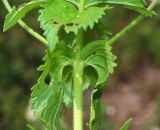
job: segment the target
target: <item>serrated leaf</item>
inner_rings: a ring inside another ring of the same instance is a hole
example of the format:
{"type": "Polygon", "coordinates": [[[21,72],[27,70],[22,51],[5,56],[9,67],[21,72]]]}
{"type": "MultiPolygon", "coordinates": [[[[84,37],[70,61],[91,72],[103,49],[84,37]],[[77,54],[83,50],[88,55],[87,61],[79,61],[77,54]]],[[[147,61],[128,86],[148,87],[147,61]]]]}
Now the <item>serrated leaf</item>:
{"type": "Polygon", "coordinates": [[[81,56],[82,60],[84,60],[86,68],[87,66],[91,67],[96,71],[98,78],[97,76],[97,81],[95,85],[96,86],[105,82],[107,79],[109,75],[109,74],[113,72],[113,68],[117,65],[113,62],[115,61],[115,57],[112,53],[111,51],[111,47],[108,45],[106,45],[106,41],[104,40],[100,40],[98,41],[92,42],[86,45],[82,51],[82,55],[81,56]]]}
{"type": "MultiPolygon", "coordinates": [[[[144,0],[85,0],[85,8],[89,8],[87,7],[99,4],[110,4],[117,5],[121,5],[136,11],[146,15],[150,15],[152,12],[147,10],[145,7],[145,3],[146,4],[144,0]]],[[[67,0],[73,3],[79,7],[80,1],[81,0],[67,0]]]]}
{"type": "MultiPolygon", "coordinates": [[[[44,24],[41,22],[41,28],[44,30],[44,36],[46,36],[46,40],[47,39],[49,44],[48,45],[51,51],[52,51],[56,48],[55,47],[59,40],[58,35],[59,30],[62,25],[60,24],[54,24],[50,21],[47,22],[47,20],[44,24]]],[[[41,18],[40,16],[39,19],[41,21],[41,18]]]]}
{"type": "Polygon", "coordinates": [[[98,126],[101,125],[101,124],[103,120],[103,116],[101,110],[100,100],[102,89],[102,83],[106,81],[109,75],[109,74],[113,72],[113,69],[116,65],[114,61],[115,61],[115,55],[114,57],[111,51],[111,47],[108,45],[106,45],[106,41],[104,40],[100,40],[98,41],[92,42],[87,44],[83,49],[82,51],[81,58],[85,63],[84,74],[84,78],[88,80],[83,82],[89,85],[91,85],[94,87],[93,90],[91,97],[90,119],[89,126],[90,130],[97,130],[98,126]]]}
{"type": "Polygon", "coordinates": [[[58,33],[62,25],[66,24],[71,21],[75,16],[76,18],[77,12],[77,8],[76,10],[75,6],[70,3],[63,0],[53,0],[55,1],[48,0],[46,4],[44,5],[42,10],[40,11],[41,15],[39,17],[40,24],[42,29],[45,31],[44,34],[46,37],[49,43],[49,47],[52,52],[55,48],[55,47],[59,40],[58,33]]]}
{"type": "Polygon", "coordinates": [[[64,92],[63,88],[63,84],[56,84],[53,86],[54,88],[53,94],[54,93],[56,94],[50,97],[52,98],[49,98],[48,102],[48,106],[44,109],[46,110],[42,110],[44,111],[42,112],[46,114],[42,114],[42,120],[44,120],[47,128],[51,129],[52,130],[53,128],[54,121],[55,123],[56,121],[57,120],[60,118],[57,119],[57,117],[59,113],[60,108],[63,98],[63,90],[64,92]],[[55,90],[58,89],[60,90],[55,90]]]}
{"type": "Polygon", "coordinates": [[[37,85],[33,87],[32,92],[31,100],[30,101],[31,107],[35,114],[42,120],[45,125],[45,127],[51,130],[55,127],[56,120],[58,116],[60,108],[61,102],[62,104],[63,92],[63,84],[59,84],[55,83],[50,85],[49,86],[44,83],[38,83],[37,85]]]}
{"type": "Polygon", "coordinates": [[[39,22],[40,20],[40,26],[44,31],[44,36],[46,36],[46,38],[49,44],[49,48],[51,52],[52,51],[56,48],[55,47],[59,40],[58,38],[58,34],[59,30],[62,25],[60,24],[52,24],[54,23],[50,20],[46,20],[44,17],[43,12],[41,12],[41,14],[38,19],[39,22]]]}
{"type": "Polygon", "coordinates": [[[71,26],[65,26],[65,29],[67,33],[72,32],[77,33],[80,28],[83,28],[85,31],[89,26],[91,30],[96,22],[97,24],[98,22],[98,20],[102,18],[102,17],[105,13],[106,8],[107,9],[110,9],[110,7],[90,7],[88,8],[81,13],[74,19],[70,22],[74,24],[71,26]]]}
{"type": "Polygon", "coordinates": [[[100,124],[101,125],[103,119],[103,115],[101,110],[100,99],[102,92],[102,90],[100,89],[94,89],[91,96],[91,102],[90,115],[90,119],[89,126],[90,130],[97,130],[97,128],[100,124]]]}
{"type": "Polygon", "coordinates": [[[87,64],[86,66],[91,66],[97,71],[98,76],[98,80],[96,84],[97,85],[102,83],[105,82],[106,78],[107,80],[108,74],[108,70],[105,58],[100,56],[95,56],[94,55],[90,56],[86,61],[86,65],[87,64]]]}
{"type": "Polygon", "coordinates": [[[3,31],[7,31],[7,30],[18,22],[18,20],[19,20],[25,16],[25,14],[32,10],[32,9],[37,7],[41,5],[46,1],[44,0],[36,0],[32,1],[28,3],[22,5],[22,7],[21,5],[19,9],[16,9],[14,6],[11,12],[6,16],[6,19],[4,25],[3,31]]]}
{"type": "Polygon", "coordinates": [[[48,0],[48,1],[44,7],[43,6],[44,10],[42,11],[43,15],[43,18],[46,20],[50,20],[54,21],[58,23],[64,24],[68,23],[77,16],[78,12],[78,11],[74,5],[70,3],[65,1],[66,0],[48,0]]]}
{"type": "Polygon", "coordinates": [[[38,80],[38,82],[32,89],[32,95],[30,101],[31,108],[32,108],[35,113],[35,115],[39,117],[40,119],[44,124],[47,130],[55,130],[56,127],[58,130],[62,130],[62,128],[60,126],[60,111],[59,111],[61,103],[62,103],[64,94],[66,94],[66,88],[65,90],[66,84],[65,85],[66,81],[65,82],[66,77],[67,76],[63,77],[63,72],[65,67],[71,64],[71,60],[73,56],[71,49],[63,43],[59,42],[53,52],[48,51],[44,59],[43,59],[45,62],[46,63],[38,68],[39,71],[43,71],[41,75],[38,80]],[[50,79],[49,83],[46,83],[45,80],[48,75],[50,78],[50,79]]]}
{"type": "Polygon", "coordinates": [[[133,119],[131,117],[130,119],[126,121],[120,129],[121,130],[128,130],[128,129],[131,124],[133,119]]]}

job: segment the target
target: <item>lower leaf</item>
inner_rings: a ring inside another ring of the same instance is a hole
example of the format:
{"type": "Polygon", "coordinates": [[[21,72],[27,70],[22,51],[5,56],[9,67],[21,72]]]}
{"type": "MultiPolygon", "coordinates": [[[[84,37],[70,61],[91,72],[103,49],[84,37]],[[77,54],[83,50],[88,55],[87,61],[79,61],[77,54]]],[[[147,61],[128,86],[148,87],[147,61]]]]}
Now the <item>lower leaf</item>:
{"type": "Polygon", "coordinates": [[[90,115],[90,119],[89,126],[90,130],[96,130],[99,125],[101,125],[103,119],[102,110],[101,112],[100,98],[102,93],[102,89],[94,89],[91,96],[91,104],[90,115]]]}
{"type": "Polygon", "coordinates": [[[121,130],[128,130],[128,129],[132,122],[132,118],[130,118],[130,119],[126,121],[120,129],[121,130]]]}
{"type": "Polygon", "coordinates": [[[47,84],[43,83],[39,83],[31,90],[33,90],[30,102],[31,107],[33,110],[36,116],[41,119],[45,126],[47,130],[55,130],[57,122],[58,121],[60,120],[59,112],[61,103],[62,103],[63,95],[63,84],[61,83],[53,83],[48,86],[47,84]]]}

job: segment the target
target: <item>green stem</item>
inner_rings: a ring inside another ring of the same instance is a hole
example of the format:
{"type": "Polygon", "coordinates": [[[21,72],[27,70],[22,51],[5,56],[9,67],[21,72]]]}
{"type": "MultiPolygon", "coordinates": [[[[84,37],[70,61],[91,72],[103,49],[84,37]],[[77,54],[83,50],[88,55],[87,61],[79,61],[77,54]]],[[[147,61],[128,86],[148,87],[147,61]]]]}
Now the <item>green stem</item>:
{"type": "MultiPolygon", "coordinates": [[[[74,92],[74,96],[73,113],[73,129],[76,130],[83,130],[83,69],[84,65],[80,58],[81,58],[81,52],[83,45],[83,30],[81,30],[83,29],[79,30],[76,40],[75,55],[75,60],[73,64],[73,80],[74,92]]],[[[84,10],[84,0],[80,0],[79,14],[80,13],[84,10]]]]}
{"type": "MultiPolygon", "coordinates": [[[[124,28],[118,33],[114,36],[108,41],[107,40],[107,44],[112,44],[122,37],[124,35],[133,28],[141,21],[146,17],[143,15],[138,16],[136,19],[135,19],[127,26],[124,28]]],[[[153,0],[149,7],[146,9],[151,10],[156,6],[157,3],[157,0],[153,0]]]]}
{"type": "Polygon", "coordinates": [[[75,61],[73,65],[73,78],[74,94],[74,104],[73,119],[74,117],[73,121],[74,127],[73,125],[74,130],[83,130],[83,63],[79,61],[75,61]]]}
{"type": "Polygon", "coordinates": [[[74,94],[74,102],[73,119],[74,117],[73,122],[74,127],[73,125],[74,130],[83,130],[83,65],[84,67],[83,62],[82,63],[80,58],[81,54],[81,50],[83,45],[83,30],[80,30],[77,36],[77,38],[75,50],[76,52],[75,56],[75,60],[73,64],[73,78],[74,94]]]}
{"type": "Polygon", "coordinates": [[[79,10],[81,13],[84,9],[84,3],[85,1],[84,0],[80,0],[80,5],[79,10]]]}
{"type": "MultiPolygon", "coordinates": [[[[25,23],[21,20],[19,20],[18,23],[21,27],[34,37],[38,40],[40,41],[46,45],[48,45],[48,41],[42,36],[31,28],[25,23]]],[[[7,0],[2,0],[2,1],[4,5],[8,11],[9,12],[13,11],[12,10],[11,7],[8,2],[7,0]]]]}

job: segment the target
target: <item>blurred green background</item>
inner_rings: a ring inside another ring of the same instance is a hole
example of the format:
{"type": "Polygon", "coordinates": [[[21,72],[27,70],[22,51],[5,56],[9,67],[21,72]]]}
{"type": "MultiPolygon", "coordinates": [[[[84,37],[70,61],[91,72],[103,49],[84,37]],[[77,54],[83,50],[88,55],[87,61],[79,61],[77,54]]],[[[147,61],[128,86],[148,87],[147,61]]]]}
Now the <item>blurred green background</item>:
{"type": "MultiPolygon", "coordinates": [[[[99,130],[116,130],[127,118],[133,117],[134,121],[131,130],[160,130],[160,16],[158,15],[153,18],[147,18],[121,39],[113,45],[113,52],[118,58],[116,62],[118,63],[118,67],[116,67],[115,72],[109,79],[107,87],[104,90],[102,98],[102,103],[105,120],[103,124],[99,130]]],[[[46,47],[27,33],[21,28],[18,25],[7,32],[3,33],[2,30],[5,16],[7,12],[1,1],[0,4],[0,130],[27,130],[26,123],[37,124],[33,118],[30,111],[28,109],[28,101],[31,92],[30,89],[35,83],[39,73],[35,70],[42,62],[42,58],[44,54],[46,47]]],[[[113,11],[109,11],[103,20],[107,30],[113,32],[113,34],[122,28],[138,14],[118,7],[113,11]]],[[[34,10],[25,17],[24,21],[29,25],[42,34],[42,30],[39,29],[39,24],[37,21],[38,14],[37,10],[34,10]]],[[[71,112],[64,108],[65,117],[67,126],[71,129],[71,112]]],[[[17,0],[10,0],[11,5],[18,5],[21,3],[27,2],[27,0],[15,1],[17,0]]],[[[84,121],[88,118],[85,115],[84,121]]],[[[87,91],[85,96],[87,99],[87,91]]],[[[84,105],[87,107],[88,104],[84,105]]]]}

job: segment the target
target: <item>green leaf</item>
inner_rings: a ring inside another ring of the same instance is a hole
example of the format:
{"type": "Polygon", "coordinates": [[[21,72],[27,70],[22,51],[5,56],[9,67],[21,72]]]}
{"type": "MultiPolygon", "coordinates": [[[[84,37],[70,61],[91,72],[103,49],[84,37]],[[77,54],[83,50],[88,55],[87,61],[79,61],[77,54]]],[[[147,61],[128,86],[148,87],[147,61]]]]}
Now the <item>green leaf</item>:
{"type": "Polygon", "coordinates": [[[71,60],[73,56],[72,51],[70,48],[63,43],[59,42],[53,52],[48,51],[44,59],[45,63],[45,64],[39,67],[38,70],[43,72],[42,73],[38,79],[38,83],[32,88],[32,93],[30,101],[31,108],[32,108],[36,116],[38,116],[40,119],[44,124],[47,130],[54,130],[54,128],[56,128],[60,130],[63,130],[60,126],[60,106],[67,92],[66,87],[67,87],[66,82],[66,75],[68,75],[68,71],[65,75],[63,73],[65,69],[65,67],[71,64],[71,60]],[[49,75],[50,80],[49,83],[44,82],[49,75]]]}
{"type": "Polygon", "coordinates": [[[45,31],[44,34],[46,37],[49,43],[49,47],[52,52],[55,48],[55,47],[59,40],[58,34],[60,29],[63,25],[68,23],[69,22],[74,18],[75,18],[77,14],[77,10],[75,6],[70,3],[63,0],[53,0],[55,1],[48,0],[46,4],[44,5],[42,10],[39,12],[41,13],[39,17],[40,24],[42,29],[45,31]]]}
{"type": "Polygon", "coordinates": [[[102,94],[102,89],[94,89],[91,96],[91,102],[90,115],[90,119],[89,126],[90,130],[97,130],[97,126],[98,128],[99,124],[100,126],[103,120],[103,115],[101,110],[100,99],[100,98],[102,94]]]}
{"type": "Polygon", "coordinates": [[[150,16],[155,15],[155,12],[153,11],[147,10],[143,8],[137,8],[130,6],[126,6],[126,8],[139,12],[142,14],[146,16],[150,16]]]}
{"type": "Polygon", "coordinates": [[[70,22],[74,24],[70,26],[69,25],[64,27],[66,28],[65,29],[67,33],[72,32],[77,33],[80,28],[84,28],[82,29],[87,30],[87,29],[89,26],[91,30],[96,22],[97,24],[98,22],[98,20],[102,18],[102,17],[105,13],[106,8],[107,9],[110,9],[110,7],[90,7],[88,8],[81,13],[74,19],[70,22]]]}
{"type": "MultiPolygon", "coordinates": [[[[99,125],[101,125],[101,124],[103,120],[103,116],[101,110],[100,99],[102,92],[102,86],[103,84],[107,79],[109,75],[109,74],[113,72],[113,69],[116,65],[114,61],[115,61],[115,57],[112,53],[111,51],[111,47],[108,45],[107,45],[105,40],[101,40],[93,42],[87,44],[83,49],[82,51],[81,58],[83,60],[85,64],[84,71],[84,80],[85,78],[84,84],[87,86],[91,85],[94,87],[93,90],[91,97],[90,119],[89,126],[90,130],[97,130],[99,125]]],[[[86,86],[85,88],[87,88],[86,86]]]]}
{"type": "Polygon", "coordinates": [[[50,20],[54,21],[58,23],[64,24],[68,23],[77,16],[78,12],[78,11],[74,5],[70,3],[65,1],[66,0],[48,0],[45,6],[42,7],[44,8],[42,12],[43,12],[43,18],[46,20],[50,20]]]}
{"type": "Polygon", "coordinates": [[[95,69],[89,66],[88,66],[84,68],[84,91],[86,88],[87,90],[89,86],[95,86],[97,82],[98,77],[97,73],[95,69]]]}
{"type": "Polygon", "coordinates": [[[105,3],[110,4],[114,4],[125,5],[135,7],[139,7],[143,8],[145,4],[144,1],[145,0],[86,0],[86,5],[89,6],[96,4],[105,3]]]}
{"type": "Polygon", "coordinates": [[[51,52],[52,51],[56,48],[55,47],[59,40],[58,38],[58,34],[59,30],[62,25],[60,24],[52,24],[54,23],[50,20],[47,20],[44,18],[43,11],[41,11],[41,15],[39,16],[38,21],[40,22],[40,26],[44,31],[44,36],[46,36],[46,38],[49,44],[49,48],[51,52]]]}
{"type": "Polygon", "coordinates": [[[71,77],[68,82],[65,83],[64,90],[64,96],[63,101],[68,108],[71,108],[73,103],[73,95],[72,91],[73,93],[72,89],[73,91],[72,81],[72,77],[71,77]]]}
{"type": "MultiPolygon", "coordinates": [[[[85,0],[85,8],[89,8],[87,7],[99,4],[110,4],[117,5],[121,5],[134,10],[143,14],[150,15],[151,13],[151,11],[149,11],[145,8],[145,4],[146,4],[144,0],[85,0]]],[[[67,0],[73,3],[79,7],[80,0],[67,0]]]]}
{"type": "Polygon", "coordinates": [[[35,128],[29,124],[25,125],[31,130],[35,130],[35,128]]]}
{"type": "Polygon", "coordinates": [[[19,20],[25,16],[25,14],[32,10],[32,9],[37,7],[41,5],[46,1],[44,0],[36,0],[32,1],[28,3],[22,5],[22,7],[21,5],[19,9],[16,9],[14,6],[11,12],[6,16],[6,19],[4,25],[3,31],[6,31],[10,28],[15,24],[19,21],[17,20],[19,20]]]}
{"type": "MultiPolygon", "coordinates": [[[[62,25],[60,24],[54,24],[50,21],[47,22],[47,21],[43,24],[41,21],[41,27],[44,31],[44,37],[45,35],[48,41],[50,50],[52,51],[56,48],[55,47],[59,40],[58,35],[59,30],[62,25]]],[[[39,19],[40,21],[40,16],[39,19]]]]}
{"type": "MultiPolygon", "coordinates": [[[[107,79],[109,75],[109,74],[113,72],[113,68],[117,65],[114,62],[116,58],[112,53],[111,51],[111,47],[108,45],[107,45],[105,40],[100,40],[98,41],[92,42],[88,44],[83,48],[81,58],[85,63],[85,67],[92,67],[96,72],[98,77],[97,81],[95,85],[96,86],[105,82],[107,79]]],[[[95,77],[94,78],[95,80],[95,77]]]]}
{"type": "Polygon", "coordinates": [[[106,60],[105,58],[97,55],[95,56],[93,55],[89,57],[86,61],[86,66],[92,66],[97,72],[98,76],[98,80],[96,85],[100,84],[106,81],[106,80],[108,76],[108,70],[106,60]]]}
{"type": "MultiPolygon", "coordinates": [[[[85,7],[86,7],[97,4],[104,3],[105,3],[109,4],[107,3],[112,4],[119,4],[128,5],[140,7],[144,7],[145,2],[143,1],[145,0],[85,0],[85,7]]],[[[67,0],[74,3],[77,5],[81,4],[80,3],[80,0],[67,0]]]]}
{"type": "Polygon", "coordinates": [[[131,124],[133,119],[132,118],[128,120],[127,120],[120,129],[121,130],[128,130],[128,129],[131,124]]]}
{"type": "Polygon", "coordinates": [[[30,102],[32,110],[33,110],[36,115],[42,120],[45,125],[45,127],[51,130],[55,127],[56,120],[58,120],[58,116],[60,108],[61,102],[62,104],[63,92],[63,84],[55,83],[53,83],[50,85],[49,86],[44,83],[38,83],[37,85],[32,88],[32,94],[30,102]]]}

